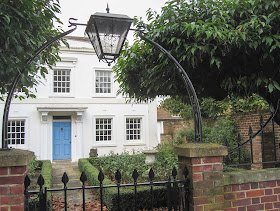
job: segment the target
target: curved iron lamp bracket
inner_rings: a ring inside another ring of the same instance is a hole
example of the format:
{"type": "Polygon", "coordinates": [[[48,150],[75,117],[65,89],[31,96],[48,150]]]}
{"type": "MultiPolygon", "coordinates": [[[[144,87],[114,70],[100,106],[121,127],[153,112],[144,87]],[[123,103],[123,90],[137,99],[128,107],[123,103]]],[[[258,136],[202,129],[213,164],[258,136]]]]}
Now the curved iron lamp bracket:
{"type": "MultiPolygon", "coordinates": [[[[8,119],[10,106],[13,96],[16,87],[21,77],[24,73],[24,70],[20,70],[17,74],[14,78],[14,79],[9,89],[7,98],[5,104],[3,116],[2,125],[2,149],[8,149],[8,119]]],[[[71,21],[77,21],[77,19],[71,18],[70,17],[69,22],[70,23],[69,27],[75,27],[71,29],[56,36],[50,40],[45,42],[44,44],[35,51],[34,55],[25,62],[26,65],[29,65],[40,53],[51,45],[58,40],[67,35],[71,33],[77,29],[77,25],[87,25],[85,24],[75,23],[71,21]]]]}
{"type": "Polygon", "coordinates": [[[167,57],[176,67],[181,77],[188,92],[193,112],[194,123],[195,137],[194,137],[195,142],[202,142],[202,121],[200,108],[197,96],[195,90],[191,81],[186,72],[177,60],[164,48],[160,45],[154,41],[144,36],[142,30],[135,30],[141,39],[142,39],[153,45],[155,47],[167,57]]]}

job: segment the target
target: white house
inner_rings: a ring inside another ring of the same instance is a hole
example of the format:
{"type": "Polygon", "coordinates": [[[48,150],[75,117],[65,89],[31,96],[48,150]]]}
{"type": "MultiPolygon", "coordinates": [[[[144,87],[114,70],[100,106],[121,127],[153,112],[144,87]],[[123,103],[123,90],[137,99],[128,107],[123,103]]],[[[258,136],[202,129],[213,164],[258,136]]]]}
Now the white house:
{"type": "MultiPolygon", "coordinates": [[[[117,95],[118,85],[114,80],[114,75],[110,67],[106,64],[99,61],[90,43],[86,38],[74,37],[68,37],[68,42],[70,45],[70,49],[62,46],[60,52],[61,59],[42,82],[37,88],[37,99],[13,99],[10,110],[9,117],[8,133],[9,139],[9,147],[32,150],[39,159],[47,159],[51,160],[62,159],[71,159],[75,161],[80,158],[89,157],[90,148],[97,148],[98,155],[103,155],[107,154],[111,151],[118,153],[125,151],[140,150],[154,147],[158,144],[157,131],[157,107],[156,102],[146,103],[127,103],[125,96],[117,95]]],[[[0,108],[3,114],[4,102],[1,102],[0,108]]]]}

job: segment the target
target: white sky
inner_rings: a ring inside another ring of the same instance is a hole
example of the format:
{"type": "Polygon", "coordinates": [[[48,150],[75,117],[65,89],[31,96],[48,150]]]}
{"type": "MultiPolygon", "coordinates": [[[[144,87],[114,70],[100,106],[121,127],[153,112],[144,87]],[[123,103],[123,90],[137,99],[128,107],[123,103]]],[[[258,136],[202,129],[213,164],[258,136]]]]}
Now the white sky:
{"type": "MultiPolygon", "coordinates": [[[[109,5],[110,13],[122,14],[127,15],[131,18],[135,16],[143,17],[144,20],[146,20],[146,11],[151,8],[159,13],[167,0],[60,0],[61,9],[61,13],[59,16],[63,23],[63,29],[68,30],[68,18],[74,18],[78,19],[77,23],[84,23],[86,24],[89,19],[90,15],[99,12],[106,12],[107,2],[109,5]]],[[[84,32],[85,28],[84,26],[78,26],[77,30],[70,35],[74,36],[84,36],[84,32]]]]}

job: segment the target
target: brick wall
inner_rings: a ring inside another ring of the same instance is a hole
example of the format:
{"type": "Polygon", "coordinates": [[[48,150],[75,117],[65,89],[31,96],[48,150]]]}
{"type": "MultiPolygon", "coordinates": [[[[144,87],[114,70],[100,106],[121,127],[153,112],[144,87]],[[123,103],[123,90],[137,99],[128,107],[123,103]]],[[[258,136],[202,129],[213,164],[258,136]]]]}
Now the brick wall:
{"type": "Polygon", "coordinates": [[[28,168],[27,167],[29,163],[32,159],[35,153],[25,150],[11,149],[13,150],[5,150],[1,151],[0,156],[0,211],[20,211],[24,210],[24,179],[27,173],[28,168]]]}
{"type": "Polygon", "coordinates": [[[279,196],[280,192],[280,181],[268,181],[269,182],[246,183],[248,184],[234,185],[226,186],[224,190],[225,194],[225,203],[228,208],[224,209],[230,211],[248,210],[246,211],[265,210],[272,210],[280,208],[279,196]]]}
{"type": "MultiPolygon", "coordinates": [[[[190,211],[216,211],[220,210],[231,211],[254,211],[258,210],[275,211],[280,211],[280,168],[274,168],[251,170],[247,170],[231,172],[223,172],[222,157],[226,155],[227,151],[224,146],[206,143],[187,143],[174,148],[175,154],[177,154],[179,159],[179,169],[182,169],[186,166],[189,170],[190,188],[190,211]]],[[[181,176],[182,174],[181,170],[179,172],[181,176]]]]}
{"type": "Polygon", "coordinates": [[[15,167],[17,166],[13,167],[4,167],[0,168],[0,210],[3,211],[11,209],[9,210],[23,210],[24,208],[24,197],[23,193],[24,191],[24,187],[23,182],[27,172],[27,166],[23,166],[15,167]]]}
{"type": "Polygon", "coordinates": [[[225,178],[225,183],[229,183],[224,186],[224,202],[226,211],[241,211],[270,210],[280,210],[280,176],[279,178],[280,170],[276,168],[275,169],[257,170],[248,170],[243,172],[235,173],[225,173],[225,178]]]}

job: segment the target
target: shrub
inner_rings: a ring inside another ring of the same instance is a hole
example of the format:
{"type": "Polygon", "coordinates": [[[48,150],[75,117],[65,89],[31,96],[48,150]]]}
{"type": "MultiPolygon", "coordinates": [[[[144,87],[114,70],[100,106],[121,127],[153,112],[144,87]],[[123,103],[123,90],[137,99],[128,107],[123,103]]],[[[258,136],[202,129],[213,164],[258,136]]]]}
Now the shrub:
{"type": "Polygon", "coordinates": [[[105,175],[108,175],[109,179],[114,180],[115,173],[118,169],[121,171],[122,179],[122,183],[129,183],[133,182],[132,173],[136,168],[139,174],[138,182],[143,182],[147,181],[147,176],[150,169],[152,166],[155,173],[155,177],[158,179],[165,180],[167,179],[169,174],[174,166],[177,167],[178,159],[173,150],[173,146],[167,144],[161,145],[157,146],[158,152],[156,155],[156,163],[152,165],[145,164],[145,154],[142,153],[130,155],[126,152],[119,154],[114,154],[112,151],[108,156],[100,157],[89,158],[89,162],[98,169],[101,169],[105,175]]]}
{"type": "MultiPolygon", "coordinates": [[[[85,172],[87,177],[87,181],[89,185],[98,186],[100,185],[98,178],[99,170],[90,163],[88,159],[80,159],[78,163],[80,170],[85,172]]],[[[134,190],[130,188],[121,188],[120,195],[120,210],[133,210],[134,206],[134,190]]],[[[108,209],[112,211],[117,210],[117,205],[118,199],[117,188],[104,188],[103,191],[103,199],[108,209]]],[[[137,205],[139,209],[143,209],[151,207],[150,194],[150,187],[137,187],[137,205]]],[[[166,189],[159,187],[154,187],[154,207],[158,207],[167,206],[166,189]]],[[[104,182],[103,180],[103,185],[115,185],[115,183],[105,177],[104,182]]],[[[97,193],[101,193],[98,190],[97,193]]]]}
{"type": "MultiPolygon", "coordinates": [[[[41,170],[41,173],[43,177],[45,182],[44,186],[48,188],[48,189],[52,188],[52,166],[50,161],[48,160],[37,160],[33,159],[31,163],[30,163],[28,167],[28,171],[31,170],[31,174],[32,174],[34,178],[35,174],[35,169],[37,170],[41,170]]],[[[34,198],[29,200],[29,210],[39,210],[39,200],[38,198],[34,198]]],[[[50,191],[47,196],[47,204],[50,210],[51,210],[51,205],[52,197],[50,191]]],[[[30,172],[28,172],[28,173],[30,177],[30,172]]],[[[39,186],[36,187],[39,189],[39,186]]]]}
{"type": "Polygon", "coordinates": [[[172,144],[164,143],[166,144],[162,144],[158,145],[157,150],[158,148],[158,152],[156,155],[156,169],[159,175],[161,175],[161,179],[165,179],[168,177],[174,166],[178,169],[178,157],[174,152],[174,148],[173,144],[172,144]]]}
{"type": "Polygon", "coordinates": [[[106,175],[108,175],[110,179],[113,179],[116,171],[119,169],[121,171],[122,177],[122,182],[127,183],[127,182],[131,182],[133,181],[132,176],[131,176],[134,169],[136,168],[140,176],[139,179],[140,182],[142,179],[142,175],[146,174],[146,171],[152,167],[146,164],[145,163],[145,155],[143,154],[137,154],[129,155],[128,152],[124,152],[121,154],[114,154],[112,151],[108,156],[98,157],[89,158],[89,162],[97,168],[102,170],[105,174],[106,175]]]}
{"type": "MultiPolygon", "coordinates": [[[[203,125],[203,142],[210,143],[216,143],[221,145],[225,145],[225,140],[227,140],[229,146],[228,147],[229,151],[237,146],[237,129],[235,121],[228,118],[218,118],[214,126],[203,125]]],[[[176,137],[174,143],[178,144],[182,143],[182,139],[181,137],[183,133],[191,143],[192,142],[194,138],[194,131],[191,129],[185,129],[184,131],[180,132],[178,136],[176,137]]],[[[234,151],[233,153],[229,154],[229,155],[225,160],[226,164],[239,164],[238,151],[234,151]]],[[[244,150],[241,149],[241,163],[246,163],[250,161],[250,157],[249,153],[244,150]]]]}
{"type": "Polygon", "coordinates": [[[42,162],[38,160],[37,161],[35,157],[33,157],[32,161],[29,163],[28,168],[28,174],[31,179],[35,177],[35,174],[36,170],[40,170],[42,166],[42,162]]]}

